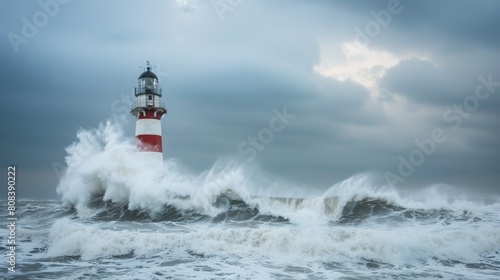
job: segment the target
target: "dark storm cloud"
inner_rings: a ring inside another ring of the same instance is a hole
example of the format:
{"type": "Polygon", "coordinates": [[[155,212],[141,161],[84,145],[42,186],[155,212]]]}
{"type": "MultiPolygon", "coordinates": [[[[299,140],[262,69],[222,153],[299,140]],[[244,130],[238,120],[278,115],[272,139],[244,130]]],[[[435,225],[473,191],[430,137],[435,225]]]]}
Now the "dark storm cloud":
{"type": "Polygon", "coordinates": [[[381,81],[381,85],[392,92],[406,96],[413,100],[429,104],[448,105],[458,100],[464,94],[464,89],[456,88],[453,77],[446,76],[450,74],[449,69],[439,69],[430,62],[417,59],[411,59],[402,61],[397,65],[388,70],[385,76],[381,81]]]}
{"type": "Polygon", "coordinates": [[[386,49],[396,52],[406,49],[418,49],[428,51],[440,51],[453,52],[467,49],[472,46],[497,49],[500,42],[500,37],[495,35],[500,21],[497,15],[500,8],[500,2],[493,0],[487,0],[480,3],[472,1],[463,1],[457,2],[452,0],[436,1],[429,0],[417,1],[406,0],[392,1],[339,1],[334,5],[342,7],[356,14],[362,15],[366,21],[359,24],[359,28],[364,28],[364,24],[373,18],[368,11],[378,12],[382,10],[387,10],[388,3],[393,2],[398,3],[403,10],[400,14],[392,16],[389,28],[383,30],[380,37],[373,41],[373,44],[382,46],[386,49]]]}
{"type": "MultiPolygon", "coordinates": [[[[126,114],[133,96],[132,91],[145,59],[151,60],[160,79],[169,113],[163,121],[167,157],[174,157],[196,171],[206,170],[221,156],[235,156],[245,164],[247,158],[238,152],[239,145],[268,125],[274,109],[287,111],[297,117],[252,161],[264,171],[313,187],[325,188],[355,173],[372,170],[380,173],[397,168],[399,155],[407,156],[414,147],[413,138],[426,138],[435,126],[445,128],[450,138],[406,182],[418,185],[440,182],[467,185],[474,184],[494,188],[498,180],[500,139],[497,132],[500,106],[499,89],[453,131],[450,122],[443,121],[442,114],[474,93],[480,75],[493,75],[495,81],[500,79],[498,64],[500,40],[496,30],[500,5],[497,1],[399,1],[403,12],[392,16],[391,22],[370,40],[369,48],[399,55],[414,54],[424,56],[427,61],[416,56],[402,60],[376,82],[387,89],[385,101],[381,102],[371,97],[371,89],[351,81],[321,76],[312,69],[323,60],[325,45],[329,43],[338,58],[343,55],[339,44],[355,39],[355,28],[364,29],[367,22],[374,20],[371,12],[386,9],[389,1],[243,1],[220,17],[211,1],[185,1],[188,5],[180,6],[174,1],[74,1],[59,5],[59,11],[25,44],[19,45],[17,54],[6,36],[10,32],[22,35],[23,16],[30,20],[42,9],[37,2],[4,1],[0,4],[1,30],[5,38],[1,41],[2,85],[1,121],[3,130],[2,154],[6,162],[14,162],[26,170],[26,186],[20,195],[24,197],[54,197],[57,177],[52,168],[53,162],[63,163],[64,148],[72,142],[79,127],[91,128],[114,113],[126,114]],[[403,114],[391,112],[386,106],[412,109],[403,114]],[[403,105],[395,105],[401,97],[408,101],[403,105]]],[[[123,129],[132,137],[134,129],[132,119],[123,129]]]]}

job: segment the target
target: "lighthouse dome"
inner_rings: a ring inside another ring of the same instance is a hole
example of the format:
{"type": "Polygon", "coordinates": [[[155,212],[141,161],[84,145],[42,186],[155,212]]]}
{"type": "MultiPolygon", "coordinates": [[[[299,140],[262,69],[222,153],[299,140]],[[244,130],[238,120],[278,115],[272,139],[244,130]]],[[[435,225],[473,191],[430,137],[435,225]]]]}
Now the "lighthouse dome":
{"type": "Polygon", "coordinates": [[[158,79],[158,77],[151,71],[149,70],[152,68],[148,67],[147,66],[147,71],[143,72],[139,77],[139,79],[146,78],[151,78],[158,79]]]}

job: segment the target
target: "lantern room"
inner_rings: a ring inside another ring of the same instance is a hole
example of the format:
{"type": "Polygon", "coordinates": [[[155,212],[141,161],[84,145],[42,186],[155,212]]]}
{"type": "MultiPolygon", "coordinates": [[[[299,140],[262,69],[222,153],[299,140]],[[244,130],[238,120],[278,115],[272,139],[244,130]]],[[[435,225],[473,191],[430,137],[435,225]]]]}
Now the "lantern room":
{"type": "Polygon", "coordinates": [[[138,79],[138,86],[135,90],[135,96],[137,96],[145,94],[153,94],[158,96],[161,97],[161,88],[159,85],[157,76],[151,71],[151,66],[150,68],[149,63],[146,71],[141,74],[138,79]]]}

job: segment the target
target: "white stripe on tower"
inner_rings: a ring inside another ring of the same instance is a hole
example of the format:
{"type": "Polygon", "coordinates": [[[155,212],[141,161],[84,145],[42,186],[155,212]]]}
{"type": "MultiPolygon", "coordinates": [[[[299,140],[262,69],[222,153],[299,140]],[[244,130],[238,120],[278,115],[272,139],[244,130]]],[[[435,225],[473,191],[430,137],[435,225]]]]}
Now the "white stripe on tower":
{"type": "Polygon", "coordinates": [[[162,135],[161,130],[161,121],[157,119],[138,119],[136,125],[136,136],[143,135],[157,135],[161,136],[162,135]]]}

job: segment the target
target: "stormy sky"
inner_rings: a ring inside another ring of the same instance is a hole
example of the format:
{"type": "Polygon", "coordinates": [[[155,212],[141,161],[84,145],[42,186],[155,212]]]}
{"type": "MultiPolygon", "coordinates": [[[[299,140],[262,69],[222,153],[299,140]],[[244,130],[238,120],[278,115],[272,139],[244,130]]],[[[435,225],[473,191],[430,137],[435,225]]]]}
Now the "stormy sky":
{"type": "MultiPolygon", "coordinates": [[[[74,141],[78,128],[93,128],[113,115],[127,115],[137,81],[146,60],[151,61],[160,80],[169,114],[162,119],[164,157],[176,159],[195,173],[208,169],[220,158],[232,158],[259,169],[264,173],[309,188],[324,189],[357,173],[372,172],[381,178],[379,183],[404,188],[415,188],[443,184],[484,193],[500,193],[500,1],[418,1],[402,0],[358,1],[315,1],[213,0],[143,1],[51,0],[29,1],[7,0],[0,2],[0,27],[1,101],[0,106],[2,177],[5,182],[7,164],[17,164],[18,199],[56,198],[57,173],[53,169],[64,165],[65,148],[74,141]],[[269,123],[279,115],[280,122],[269,123]]],[[[123,130],[133,138],[135,122],[130,114],[123,130]]]]}

